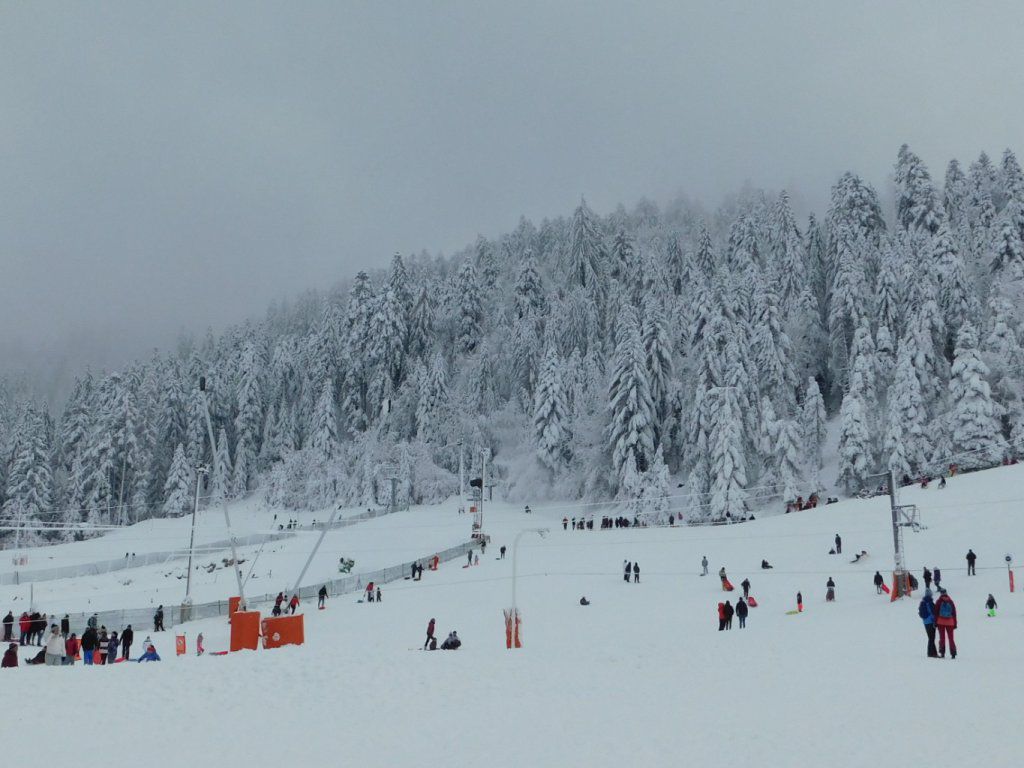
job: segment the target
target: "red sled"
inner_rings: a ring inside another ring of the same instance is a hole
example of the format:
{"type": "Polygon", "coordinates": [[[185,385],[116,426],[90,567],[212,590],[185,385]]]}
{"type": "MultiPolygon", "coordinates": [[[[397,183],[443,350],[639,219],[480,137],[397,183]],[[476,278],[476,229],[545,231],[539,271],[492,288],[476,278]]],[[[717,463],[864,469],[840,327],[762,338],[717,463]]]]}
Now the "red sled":
{"type": "Polygon", "coordinates": [[[758,604],[756,600],[753,596],[749,596],[747,602],[749,607],[758,607],[758,604]]]}
{"type": "Polygon", "coordinates": [[[734,587],[728,579],[723,579],[722,582],[723,589],[726,591],[734,591],[734,587]]]}
{"type": "Polygon", "coordinates": [[[881,588],[885,594],[890,594],[890,589],[887,584],[883,583],[882,585],[881,583],[881,588]]]}

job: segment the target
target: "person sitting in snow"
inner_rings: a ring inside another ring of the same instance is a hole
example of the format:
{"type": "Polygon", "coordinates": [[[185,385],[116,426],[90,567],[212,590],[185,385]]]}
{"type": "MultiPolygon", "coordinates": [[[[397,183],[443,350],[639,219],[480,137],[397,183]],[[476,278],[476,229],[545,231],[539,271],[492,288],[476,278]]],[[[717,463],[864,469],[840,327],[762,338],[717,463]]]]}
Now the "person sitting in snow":
{"type": "Polygon", "coordinates": [[[0,668],[13,668],[18,666],[18,644],[11,642],[0,663],[0,668]]]}
{"type": "Polygon", "coordinates": [[[771,569],[774,567],[765,559],[763,559],[761,564],[761,568],[764,569],[771,569]]]}
{"type": "Polygon", "coordinates": [[[441,647],[442,650],[457,650],[461,645],[461,641],[458,636],[456,631],[453,630],[442,644],[441,647]]]}
{"type": "Polygon", "coordinates": [[[149,644],[145,653],[141,655],[137,661],[140,663],[144,661],[148,662],[151,661],[159,661],[161,660],[154,645],[149,644]]]}
{"type": "Polygon", "coordinates": [[[583,595],[580,599],[579,604],[582,606],[588,606],[590,605],[590,601],[584,596],[583,595]]]}

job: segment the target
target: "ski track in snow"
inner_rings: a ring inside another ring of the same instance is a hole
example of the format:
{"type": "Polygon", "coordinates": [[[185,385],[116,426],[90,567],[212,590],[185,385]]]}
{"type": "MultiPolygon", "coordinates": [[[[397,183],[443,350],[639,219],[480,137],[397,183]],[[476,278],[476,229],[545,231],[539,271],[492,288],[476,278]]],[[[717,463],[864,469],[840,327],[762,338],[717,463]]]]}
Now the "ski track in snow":
{"type": "MultiPolygon", "coordinates": [[[[1020,749],[1016,711],[1024,615],[1020,596],[1008,593],[1004,554],[1024,555],[1024,466],[954,477],[945,490],[906,489],[900,501],[919,504],[926,531],[905,533],[908,564],[919,577],[921,566],[938,566],[959,610],[958,660],[928,660],[916,599],[889,603],[870,583],[876,568],[891,577],[892,543],[888,498],[857,500],[729,527],[562,532],[561,509],[524,514],[520,505],[488,504],[486,528],[494,539],[477,567],[464,569],[458,560],[416,582],[385,584],[383,604],[360,604],[355,595],[338,596],[323,613],[306,604],[306,645],[219,657],[174,657],[174,631],[153,636],[164,662],[97,667],[3,669],[0,681],[11,706],[5,717],[5,763],[22,764],[42,759],[81,766],[109,764],[131,750],[152,765],[323,765],[406,766],[481,762],[491,766],[775,766],[1018,765],[1020,749]],[[502,612],[511,598],[511,560],[495,560],[518,529],[540,525],[552,528],[546,540],[527,533],[520,547],[518,598],[524,621],[524,649],[505,651],[502,612]],[[724,598],[715,573],[723,564],[735,586],[748,577],[760,606],[751,610],[747,629],[717,632],[716,604],[724,598]],[[419,653],[431,616],[440,639],[455,628],[465,643],[458,653],[419,653]],[[640,562],[642,583],[626,585],[620,573],[624,558],[640,562]],[[978,577],[967,578],[964,557],[969,546],[979,555],[978,577]],[[999,617],[987,619],[982,603],[991,591],[1000,603],[999,617]],[[125,721],[86,714],[90,707],[131,713],[125,721]],[[831,575],[837,583],[837,603],[824,603],[825,582],[831,575]],[[843,536],[844,555],[827,555],[836,532],[843,536]],[[800,589],[806,605],[803,615],[788,616],[800,589]],[[63,738],[49,740],[47,729],[60,723],[64,712],[63,738]],[[711,576],[698,577],[701,555],[709,558],[711,576]],[[869,551],[866,562],[849,564],[853,551],[869,551]],[[760,571],[762,556],[776,568],[760,571]],[[577,605],[584,593],[593,605],[577,605]]],[[[455,514],[455,502],[371,521],[341,531],[316,571],[322,579],[345,546],[367,570],[464,540],[471,518],[455,514]]],[[[307,535],[288,542],[273,569],[286,583],[295,576],[313,540],[307,535]]],[[[208,651],[226,648],[229,628],[219,619],[183,625],[190,649],[201,630],[208,651]]],[[[40,584],[67,594],[52,610],[86,610],[89,597],[73,585],[79,580],[40,584]]],[[[141,576],[109,597],[148,600],[163,574],[141,576]]],[[[80,545],[95,553],[125,549],[113,536],[80,545]]],[[[231,593],[229,574],[222,571],[220,581],[201,588],[218,599],[231,593]]],[[[238,513],[240,533],[260,521],[254,509],[248,523],[238,513]]],[[[183,583],[173,579],[174,600],[180,600],[183,583]]],[[[136,627],[138,647],[148,628],[136,627]]]]}

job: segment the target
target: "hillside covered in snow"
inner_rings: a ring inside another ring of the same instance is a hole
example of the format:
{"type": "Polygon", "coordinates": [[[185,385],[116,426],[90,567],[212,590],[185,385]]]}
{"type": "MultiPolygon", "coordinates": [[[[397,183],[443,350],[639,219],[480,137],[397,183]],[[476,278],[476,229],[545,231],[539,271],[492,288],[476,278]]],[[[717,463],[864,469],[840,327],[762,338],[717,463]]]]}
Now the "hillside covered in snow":
{"type": "Polygon", "coordinates": [[[879,482],[872,475],[892,469],[900,479],[999,464],[1024,441],[1020,290],[1024,272],[1024,174],[1011,150],[996,164],[983,154],[965,168],[951,160],[941,184],[906,145],[894,165],[894,210],[884,210],[874,187],[851,172],[837,179],[826,214],[797,222],[787,195],[747,190],[711,212],[682,200],[662,209],[648,202],[600,216],[582,202],[570,217],[521,222],[514,231],[492,239],[483,237],[452,257],[395,256],[389,269],[350,276],[338,289],[314,291],[217,336],[189,340],[117,372],[82,372],[67,403],[52,414],[37,394],[12,379],[0,386],[0,507],[5,525],[19,525],[23,542],[81,539],[105,527],[190,511],[197,464],[212,462],[197,381],[207,377],[219,461],[202,494],[204,501],[257,495],[278,508],[430,504],[456,493],[461,455],[467,476],[478,476],[485,452],[501,495],[510,500],[622,500],[653,521],[681,515],[689,521],[739,519],[770,499],[782,503],[827,488],[821,473],[827,419],[837,419],[837,488],[848,495],[879,482]]]}

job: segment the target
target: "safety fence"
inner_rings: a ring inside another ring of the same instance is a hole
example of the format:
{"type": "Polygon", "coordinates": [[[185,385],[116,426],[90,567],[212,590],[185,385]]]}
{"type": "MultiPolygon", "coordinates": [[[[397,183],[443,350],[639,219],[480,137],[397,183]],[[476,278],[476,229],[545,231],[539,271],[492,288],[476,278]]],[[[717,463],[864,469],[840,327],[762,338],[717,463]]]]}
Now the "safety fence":
{"type": "MultiPolygon", "coordinates": [[[[102,561],[34,570],[29,570],[0,573],[0,585],[9,585],[106,574],[127,569],[167,563],[171,560],[187,557],[188,549],[145,553],[136,555],[130,554],[125,557],[102,561]]],[[[253,546],[289,538],[296,535],[290,531],[267,534],[255,534],[236,538],[237,547],[253,546]]],[[[230,549],[231,543],[229,539],[194,546],[194,556],[203,556],[230,549]]]]}
{"type": "MultiPolygon", "coordinates": [[[[407,508],[401,508],[393,509],[389,507],[374,509],[369,509],[365,512],[343,518],[336,519],[329,527],[329,530],[339,529],[372,519],[403,511],[407,511],[407,508]]],[[[286,530],[316,531],[320,531],[328,528],[327,521],[318,522],[306,525],[298,525],[286,530]]]]}
{"type": "MultiPolygon", "coordinates": [[[[475,541],[470,541],[415,560],[365,573],[351,574],[343,577],[301,587],[298,593],[301,603],[309,603],[316,600],[321,586],[326,586],[330,597],[363,590],[368,583],[383,584],[399,580],[412,575],[412,567],[415,563],[427,567],[436,555],[439,562],[447,562],[465,556],[478,545],[475,541]]],[[[141,644],[143,637],[153,630],[155,607],[101,611],[96,612],[97,626],[119,631],[131,624],[141,644]]],[[[164,607],[164,628],[168,629],[186,621],[226,616],[230,613],[227,599],[188,606],[176,605],[164,607]]],[[[269,611],[276,597],[276,593],[246,597],[248,608],[269,611]]],[[[81,634],[93,612],[69,614],[71,631],[81,634]]],[[[49,623],[59,623],[58,616],[49,616],[49,623]]]]}

